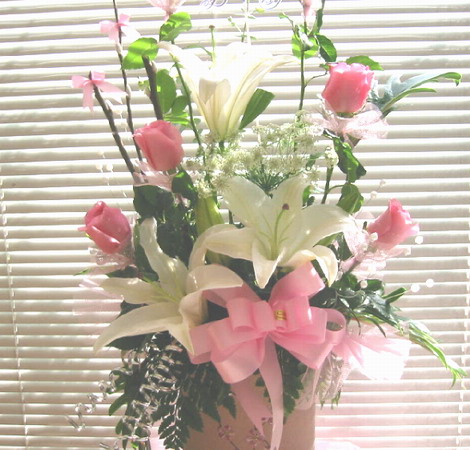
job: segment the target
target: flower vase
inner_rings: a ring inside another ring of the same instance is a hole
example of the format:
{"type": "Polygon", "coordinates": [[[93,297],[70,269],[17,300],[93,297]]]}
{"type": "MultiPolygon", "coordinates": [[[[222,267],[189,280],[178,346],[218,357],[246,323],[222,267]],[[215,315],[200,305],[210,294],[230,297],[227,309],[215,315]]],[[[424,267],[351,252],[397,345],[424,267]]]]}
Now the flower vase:
{"type": "MultiPolygon", "coordinates": [[[[270,449],[272,425],[272,419],[263,420],[263,436],[256,428],[235,396],[236,414],[235,418],[224,408],[219,408],[220,423],[208,416],[203,414],[203,432],[197,432],[193,430],[184,450],[253,450],[270,449]]],[[[280,447],[275,450],[314,450],[315,430],[315,403],[319,371],[307,370],[301,379],[304,388],[300,397],[297,401],[293,412],[289,414],[283,425],[280,447]]],[[[263,396],[263,392],[258,388],[253,394],[263,396]]]]}
{"type": "MultiPolygon", "coordinates": [[[[224,407],[220,409],[221,423],[217,422],[207,415],[203,415],[203,423],[204,427],[202,432],[197,432],[193,430],[184,450],[247,450],[270,449],[271,425],[271,420],[264,421],[264,436],[261,435],[245,413],[241,406],[237,404],[237,413],[234,419],[224,407]]],[[[281,443],[279,450],[313,450],[315,437],[315,403],[311,401],[306,409],[300,405],[290,414],[284,424],[281,443]]]]}

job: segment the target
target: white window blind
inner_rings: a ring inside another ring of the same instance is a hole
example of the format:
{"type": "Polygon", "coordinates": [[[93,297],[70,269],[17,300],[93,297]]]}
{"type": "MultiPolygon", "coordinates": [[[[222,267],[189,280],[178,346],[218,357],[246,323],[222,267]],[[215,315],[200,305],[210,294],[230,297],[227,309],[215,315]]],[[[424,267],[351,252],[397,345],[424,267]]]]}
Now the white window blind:
{"type": "MultiPolygon", "coordinates": [[[[87,394],[99,392],[98,382],[107,378],[108,371],[119,366],[118,353],[109,350],[94,356],[91,347],[100,329],[114,317],[105,306],[92,312],[79,285],[80,277],[74,275],[89,266],[88,239],[77,231],[87,210],[99,199],[132,213],[131,180],[108,131],[107,123],[97,105],[94,114],[81,108],[81,92],[70,88],[71,75],[86,75],[90,69],[104,69],[110,82],[120,83],[118,62],[112,41],[99,34],[98,21],[113,18],[112,0],[3,0],[0,4],[0,208],[2,229],[0,242],[0,449],[97,449],[102,441],[111,445],[116,418],[107,416],[107,405],[98,405],[96,412],[86,417],[86,428],[78,433],[63,416],[75,417],[74,406],[79,402],[87,403],[87,394]]],[[[432,70],[459,71],[465,76],[459,88],[448,82],[436,84],[437,94],[419,94],[400,102],[399,109],[389,116],[390,130],[387,140],[362,142],[356,151],[369,173],[359,184],[368,197],[367,210],[376,215],[383,211],[389,198],[398,197],[420,224],[422,243],[413,247],[411,255],[393,260],[387,265],[386,280],[390,289],[403,285],[415,291],[401,300],[404,314],[423,321],[441,342],[444,350],[468,371],[470,364],[469,220],[470,190],[470,79],[470,7],[467,0],[381,0],[326,0],[323,32],[336,43],[340,60],[355,55],[369,55],[386,69],[377,75],[380,83],[396,72],[408,77],[432,70]]],[[[401,382],[376,382],[354,376],[346,383],[339,407],[332,410],[327,406],[317,414],[317,436],[343,439],[367,449],[470,449],[470,395],[461,381],[450,391],[451,378],[433,357],[415,346],[401,382]]],[[[189,0],[183,8],[193,15],[194,29],[178,41],[182,44],[209,42],[208,26],[214,23],[219,44],[234,41],[236,33],[225,18],[240,13],[239,1],[208,10],[189,0]]],[[[301,15],[298,1],[286,1],[249,23],[260,44],[277,54],[290,52],[288,22],[277,17],[281,11],[301,15]]],[[[267,76],[263,86],[277,95],[267,112],[269,120],[280,123],[291,119],[298,105],[298,69],[286,66],[267,76]]],[[[133,25],[144,35],[155,33],[163,15],[144,0],[118,0],[120,11],[130,13],[133,25]]],[[[138,73],[129,73],[137,127],[152,119],[150,103],[137,89],[138,73]]],[[[321,78],[309,88],[307,108],[313,108],[325,80],[321,78]]],[[[186,140],[189,150],[192,145],[189,133],[186,140]]],[[[117,120],[123,130],[125,119],[117,120]]]]}

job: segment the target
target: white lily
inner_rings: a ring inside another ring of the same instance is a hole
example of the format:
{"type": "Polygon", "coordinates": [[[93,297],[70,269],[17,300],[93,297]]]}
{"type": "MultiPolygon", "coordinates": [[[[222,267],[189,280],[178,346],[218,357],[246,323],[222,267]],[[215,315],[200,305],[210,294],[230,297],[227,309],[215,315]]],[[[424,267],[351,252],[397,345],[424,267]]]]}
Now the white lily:
{"type": "Polygon", "coordinates": [[[103,332],[97,340],[94,346],[95,352],[117,338],[149,333],[154,333],[167,330],[192,353],[192,346],[189,334],[189,329],[204,322],[206,318],[206,302],[202,296],[203,290],[242,286],[243,281],[237,274],[222,266],[216,264],[195,266],[190,272],[179,259],[172,258],[165,254],[157,243],[156,234],[157,230],[155,221],[147,218],[140,226],[140,241],[151,267],[159,276],[159,282],[146,282],[138,278],[109,278],[100,285],[108,292],[122,296],[125,301],[131,304],[146,304],[115,319],[103,332]]]}
{"type": "Polygon", "coordinates": [[[292,56],[273,56],[268,52],[250,45],[237,42],[217,50],[215,61],[204,61],[174,45],[160,41],[159,46],[167,51],[186,68],[184,78],[191,92],[192,97],[205,120],[209,129],[216,140],[222,141],[233,136],[237,133],[240,121],[253,94],[264,76],[280,65],[295,61],[292,56]]]}
{"type": "Polygon", "coordinates": [[[272,198],[267,195],[258,186],[242,177],[233,177],[228,183],[224,196],[229,208],[245,227],[240,229],[230,225],[216,225],[203,234],[193,252],[190,265],[202,264],[207,250],[237,258],[252,260],[257,282],[261,288],[265,287],[277,266],[295,268],[313,259],[318,261],[330,284],[335,280],[338,268],[337,260],[334,254],[329,248],[316,244],[323,238],[343,231],[353,225],[353,219],[339,207],[328,205],[312,205],[304,208],[302,199],[307,183],[301,176],[285,180],[275,191],[272,198]]]}

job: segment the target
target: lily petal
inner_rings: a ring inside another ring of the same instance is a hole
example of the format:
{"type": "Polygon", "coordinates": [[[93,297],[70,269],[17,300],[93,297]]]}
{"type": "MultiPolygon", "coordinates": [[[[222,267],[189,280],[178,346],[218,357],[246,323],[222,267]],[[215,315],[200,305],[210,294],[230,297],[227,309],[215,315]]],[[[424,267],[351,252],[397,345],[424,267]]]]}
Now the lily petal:
{"type": "Polygon", "coordinates": [[[318,245],[309,250],[302,250],[298,251],[286,262],[283,265],[287,267],[297,268],[309,261],[317,260],[321,269],[327,278],[328,284],[331,285],[336,279],[338,271],[338,263],[335,255],[333,251],[327,247],[318,245]]]}
{"type": "Polygon", "coordinates": [[[178,311],[178,306],[173,303],[166,302],[155,305],[144,306],[131,311],[115,319],[103,332],[95,342],[94,347],[95,352],[116,339],[126,336],[133,336],[137,335],[157,332],[167,330],[171,324],[181,323],[181,317],[178,311]]]}
{"type": "Polygon", "coordinates": [[[223,254],[233,258],[247,259],[251,259],[251,249],[255,236],[253,230],[249,228],[238,229],[234,226],[232,230],[214,234],[212,238],[207,243],[207,248],[214,252],[223,254]]]}
{"type": "Polygon", "coordinates": [[[279,258],[272,260],[269,259],[264,256],[265,252],[260,241],[254,241],[252,249],[252,257],[253,265],[255,273],[256,280],[258,284],[263,289],[269,281],[270,278],[274,272],[279,262],[279,258]]]}
{"type": "Polygon", "coordinates": [[[171,301],[171,298],[162,290],[158,288],[158,283],[147,283],[138,278],[108,278],[102,282],[100,286],[106,291],[116,295],[121,295],[127,303],[136,304],[151,304],[171,301]]]}
{"type": "Polygon", "coordinates": [[[151,218],[143,221],[139,228],[140,232],[140,242],[145,251],[146,256],[152,268],[158,275],[162,288],[176,298],[180,298],[184,296],[185,292],[185,288],[184,284],[188,271],[184,264],[178,258],[172,258],[165,254],[160,247],[157,241],[157,225],[155,219],[151,218]]]}

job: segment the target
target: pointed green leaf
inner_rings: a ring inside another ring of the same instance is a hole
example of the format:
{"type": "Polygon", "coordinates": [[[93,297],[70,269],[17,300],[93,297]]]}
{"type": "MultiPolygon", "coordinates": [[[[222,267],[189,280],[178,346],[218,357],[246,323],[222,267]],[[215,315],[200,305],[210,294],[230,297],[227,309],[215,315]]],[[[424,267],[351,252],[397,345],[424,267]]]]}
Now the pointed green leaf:
{"type": "Polygon", "coordinates": [[[323,35],[318,34],[316,35],[320,48],[320,54],[325,61],[326,62],[335,62],[337,57],[337,52],[335,47],[333,43],[330,39],[323,35]]]}
{"type": "Polygon", "coordinates": [[[347,183],[342,187],[340,201],[336,204],[345,211],[352,214],[360,210],[363,203],[364,199],[356,185],[350,183],[347,183]]]}
{"type": "Polygon", "coordinates": [[[164,69],[159,69],[156,74],[156,87],[160,104],[161,109],[164,114],[170,111],[175,100],[177,95],[176,92],[176,84],[173,78],[169,74],[168,70],[164,69]]]}
{"type": "Polygon", "coordinates": [[[362,55],[357,56],[351,57],[346,60],[346,63],[349,64],[358,63],[367,66],[372,70],[383,70],[382,66],[377,62],[370,58],[370,57],[362,55]]]}
{"type": "Polygon", "coordinates": [[[365,169],[359,161],[353,154],[351,146],[340,139],[335,137],[333,139],[334,143],[334,147],[339,159],[338,166],[343,173],[346,174],[346,181],[349,183],[353,183],[363,176],[367,173],[365,169]]]}
{"type": "Polygon", "coordinates": [[[181,33],[191,30],[192,27],[191,18],[189,14],[185,12],[178,12],[171,15],[165,23],[161,26],[159,35],[160,41],[166,41],[171,42],[175,40],[181,33]]]}
{"type": "Polygon", "coordinates": [[[250,123],[258,117],[267,107],[274,97],[274,94],[271,93],[262,89],[257,89],[254,93],[249,102],[240,123],[240,129],[244,128],[250,123]]]}
{"type": "Polygon", "coordinates": [[[122,66],[125,70],[139,69],[144,67],[142,57],[146,57],[150,60],[155,59],[158,51],[157,41],[153,38],[144,38],[139,39],[131,44],[128,49],[128,52],[124,58],[122,66]]]}

